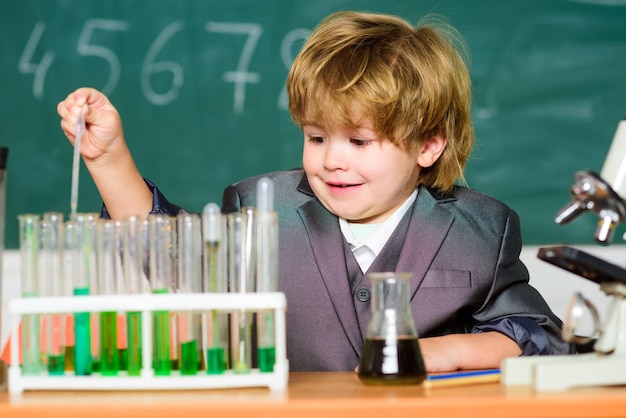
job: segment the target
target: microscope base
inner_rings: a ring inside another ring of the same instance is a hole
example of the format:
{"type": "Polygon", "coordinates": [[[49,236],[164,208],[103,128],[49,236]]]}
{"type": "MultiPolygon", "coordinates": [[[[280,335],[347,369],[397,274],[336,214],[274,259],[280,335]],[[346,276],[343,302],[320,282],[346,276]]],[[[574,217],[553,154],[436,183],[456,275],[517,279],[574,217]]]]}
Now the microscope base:
{"type": "Polygon", "coordinates": [[[626,354],[614,354],[604,355],[596,353],[591,354],[524,357],[505,359],[501,366],[501,382],[505,385],[531,385],[537,391],[561,391],[576,387],[602,386],[626,384],[626,354]]]}

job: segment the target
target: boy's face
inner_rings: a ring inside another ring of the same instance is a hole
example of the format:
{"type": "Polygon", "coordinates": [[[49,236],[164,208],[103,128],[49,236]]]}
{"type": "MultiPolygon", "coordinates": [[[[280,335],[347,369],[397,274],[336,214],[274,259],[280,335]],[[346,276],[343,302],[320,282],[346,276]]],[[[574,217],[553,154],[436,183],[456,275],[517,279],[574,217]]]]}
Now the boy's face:
{"type": "Polygon", "coordinates": [[[419,151],[413,152],[405,151],[383,138],[378,138],[367,118],[362,118],[359,128],[355,129],[337,124],[327,127],[308,125],[302,127],[304,135],[303,166],[312,190],[327,209],[339,217],[355,222],[368,223],[379,223],[384,221],[405,201],[415,188],[421,168],[418,162],[419,151]]]}

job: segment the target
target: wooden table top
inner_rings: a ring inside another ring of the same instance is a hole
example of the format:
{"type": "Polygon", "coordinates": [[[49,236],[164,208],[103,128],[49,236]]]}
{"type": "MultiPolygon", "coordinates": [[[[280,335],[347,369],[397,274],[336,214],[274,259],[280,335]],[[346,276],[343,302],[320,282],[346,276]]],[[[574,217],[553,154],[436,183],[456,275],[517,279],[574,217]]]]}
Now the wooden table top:
{"type": "Polygon", "coordinates": [[[68,418],[103,417],[112,418],[199,417],[269,417],[273,418],[328,417],[332,416],[394,418],[405,417],[495,417],[566,417],[571,418],[626,417],[626,386],[581,388],[560,392],[538,393],[528,386],[504,386],[498,383],[487,383],[453,387],[429,388],[422,386],[367,386],[362,384],[354,372],[319,372],[315,373],[290,373],[287,391],[273,392],[266,388],[161,391],[27,391],[20,395],[10,395],[6,392],[0,392],[0,417],[35,417],[68,418]]]}

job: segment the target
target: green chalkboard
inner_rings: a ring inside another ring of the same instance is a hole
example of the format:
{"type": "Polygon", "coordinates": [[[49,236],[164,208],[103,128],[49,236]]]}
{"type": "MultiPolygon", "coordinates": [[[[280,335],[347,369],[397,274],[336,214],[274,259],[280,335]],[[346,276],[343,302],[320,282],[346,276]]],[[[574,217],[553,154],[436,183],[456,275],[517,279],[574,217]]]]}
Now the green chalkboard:
{"type": "MultiPolygon", "coordinates": [[[[247,0],[216,1],[208,0],[6,0],[0,14],[0,144],[10,147],[7,175],[6,247],[18,247],[17,214],[56,211],[69,213],[72,149],[60,129],[55,105],[77,86],[91,86],[105,91],[122,114],[129,146],[142,173],[155,182],[172,201],[197,212],[209,201],[219,202],[224,185],[260,172],[300,166],[302,134],[289,120],[283,88],[289,65],[311,29],[327,14],[340,9],[367,10],[397,14],[415,22],[426,13],[442,13],[463,33],[471,49],[477,146],[467,171],[470,186],[500,198],[520,213],[526,244],[556,242],[591,243],[596,218],[589,213],[568,226],[555,225],[552,218],[569,200],[568,192],[575,170],[600,169],[619,120],[626,116],[626,5],[622,2],[563,1],[369,0],[247,0]]],[[[79,211],[99,211],[100,200],[85,168],[81,169],[79,211]]]]}

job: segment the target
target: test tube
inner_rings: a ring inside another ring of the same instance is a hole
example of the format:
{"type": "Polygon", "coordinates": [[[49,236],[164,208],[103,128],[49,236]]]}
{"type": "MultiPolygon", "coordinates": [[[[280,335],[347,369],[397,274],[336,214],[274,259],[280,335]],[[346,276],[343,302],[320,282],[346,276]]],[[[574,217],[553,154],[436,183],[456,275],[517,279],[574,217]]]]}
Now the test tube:
{"type": "MultiPolygon", "coordinates": [[[[178,255],[177,259],[178,273],[178,281],[177,290],[181,293],[199,293],[202,285],[202,239],[201,218],[198,214],[185,213],[177,215],[178,255]]],[[[195,375],[198,370],[198,326],[201,315],[192,311],[182,311],[177,313],[178,324],[179,370],[182,375],[195,375]]]]}
{"type": "MultiPolygon", "coordinates": [[[[41,296],[58,297],[63,295],[63,214],[55,212],[44,213],[41,225],[41,272],[40,283],[42,287],[41,296]]],[[[45,333],[48,374],[53,375],[63,375],[65,368],[64,356],[65,352],[63,343],[64,335],[64,314],[45,314],[46,333],[45,333]]]]}
{"type": "MultiPolygon", "coordinates": [[[[257,233],[256,258],[257,262],[256,281],[256,292],[276,292],[278,288],[278,218],[273,206],[274,192],[273,183],[268,177],[262,177],[257,184],[257,233]]],[[[274,311],[269,310],[257,312],[258,367],[261,372],[272,372],[274,368],[275,356],[274,311]]]]}
{"type": "MultiPolygon", "coordinates": [[[[148,219],[149,231],[149,252],[150,280],[153,294],[166,294],[170,292],[171,283],[174,273],[171,253],[174,249],[172,220],[168,216],[157,214],[151,214],[148,219]]],[[[170,375],[172,367],[170,355],[170,312],[166,310],[153,311],[153,356],[155,375],[170,375]]]]}
{"type": "MultiPolygon", "coordinates": [[[[225,255],[226,254],[225,225],[224,218],[221,214],[219,206],[215,203],[208,203],[203,210],[203,219],[204,263],[203,292],[222,293],[227,291],[225,255]]],[[[204,347],[206,370],[208,374],[221,374],[226,370],[228,361],[226,353],[228,330],[228,314],[215,310],[203,313],[204,347]]]]}
{"type": "MultiPolygon", "coordinates": [[[[116,294],[124,294],[128,292],[125,279],[122,254],[123,250],[123,222],[115,221],[116,248],[115,259],[115,277],[116,281],[115,288],[116,294]]],[[[128,357],[127,349],[128,345],[127,338],[127,319],[126,312],[118,312],[116,313],[117,321],[117,346],[119,369],[121,371],[127,371],[128,357]]]]}
{"type": "MultiPolygon", "coordinates": [[[[95,222],[98,215],[87,213],[82,213],[74,215],[76,230],[76,245],[75,249],[77,269],[74,277],[73,292],[74,296],[85,296],[90,294],[90,288],[96,288],[95,234],[95,222]]],[[[75,349],[74,354],[74,371],[77,376],[89,375],[98,369],[98,338],[97,316],[93,314],[93,321],[89,312],[75,312],[74,317],[75,349]]]]}
{"type": "MultiPolygon", "coordinates": [[[[144,223],[137,215],[126,218],[123,224],[123,244],[122,251],[124,275],[128,293],[136,295],[149,292],[149,288],[144,273],[144,223]]],[[[142,367],[142,313],[138,311],[131,311],[126,313],[127,341],[127,372],[129,376],[140,376],[142,367]]]]}
{"type": "MultiPolygon", "coordinates": [[[[78,261],[80,260],[78,248],[77,231],[76,221],[69,220],[64,223],[63,229],[64,233],[63,258],[63,296],[69,296],[73,295],[74,290],[73,286],[78,275],[78,261]]],[[[64,349],[64,367],[65,371],[74,371],[75,355],[75,333],[74,314],[68,312],[64,317],[64,337],[63,341],[64,349]]]]}
{"type": "MultiPolygon", "coordinates": [[[[88,234],[90,238],[90,243],[89,245],[91,257],[90,263],[91,271],[89,277],[89,290],[90,294],[95,295],[98,293],[99,287],[97,268],[97,245],[96,241],[97,237],[96,227],[96,223],[99,218],[98,214],[88,214],[89,224],[88,234]]],[[[91,335],[90,338],[91,346],[92,372],[100,372],[101,363],[100,346],[100,336],[101,332],[100,321],[100,317],[98,313],[93,312],[89,314],[91,335]]]]}
{"type": "MultiPolygon", "coordinates": [[[[119,277],[119,259],[118,229],[115,221],[110,220],[98,219],[96,223],[96,254],[98,285],[97,294],[110,296],[117,294],[119,277]]],[[[116,376],[119,371],[119,362],[117,336],[118,313],[114,311],[102,311],[100,315],[100,373],[105,376],[116,376]]]]}
{"type": "MultiPolygon", "coordinates": [[[[20,253],[21,267],[22,291],[22,297],[26,298],[37,297],[39,288],[38,277],[39,225],[41,216],[33,214],[23,214],[18,216],[19,225],[20,253]]],[[[24,314],[22,320],[22,373],[25,375],[35,375],[39,374],[42,368],[40,353],[40,318],[38,314],[24,314]]]]}
{"type": "MultiPolygon", "coordinates": [[[[230,291],[243,294],[253,290],[249,283],[254,254],[252,250],[254,230],[254,213],[252,208],[244,208],[242,213],[232,213],[227,215],[228,241],[228,270],[230,291]]],[[[243,308],[232,312],[231,317],[231,343],[233,372],[238,373],[246,373],[250,371],[252,359],[252,314],[243,308]]]]}

